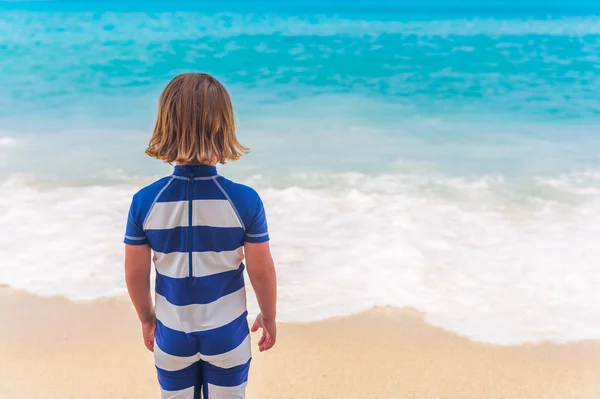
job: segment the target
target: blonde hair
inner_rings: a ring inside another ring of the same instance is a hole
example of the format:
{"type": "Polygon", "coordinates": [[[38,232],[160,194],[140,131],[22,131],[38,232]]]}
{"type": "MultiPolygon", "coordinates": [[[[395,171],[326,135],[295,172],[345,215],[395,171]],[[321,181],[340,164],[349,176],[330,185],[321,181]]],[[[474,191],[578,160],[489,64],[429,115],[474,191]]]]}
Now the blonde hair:
{"type": "Polygon", "coordinates": [[[236,160],[250,150],[239,143],[235,134],[235,124],[233,108],[228,92],[220,82],[209,74],[201,73],[187,73],[177,76],[171,80],[160,96],[157,121],[146,152],[150,156],[168,163],[189,164],[213,164],[236,160]]]}

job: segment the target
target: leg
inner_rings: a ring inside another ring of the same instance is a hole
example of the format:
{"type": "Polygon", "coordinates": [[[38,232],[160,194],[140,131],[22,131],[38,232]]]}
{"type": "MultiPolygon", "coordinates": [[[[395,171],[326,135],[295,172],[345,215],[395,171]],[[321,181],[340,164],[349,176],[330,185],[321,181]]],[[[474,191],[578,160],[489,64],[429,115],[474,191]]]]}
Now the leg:
{"type": "Polygon", "coordinates": [[[203,389],[204,399],[244,399],[246,386],[251,359],[251,347],[249,331],[245,315],[244,316],[221,328],[212,331],[200,337],[200,352],[203,381],[203,389]]]}
{"type": "Polygon", "coordinates": [[[197,340],[184,333],[169,329],[157,321],[157,325],[155,337],[154,356],[161,392],[161,399],[200,399],[201,383],[201,375],[200,356],[197,350],[198,348],[197,340]]]}
{"type": "Polygon", "coordinates": [[[245,392],[250,364],[250,359],[247,363],[231,368],[225,369],[214,366],[212,364],[203,362],[203,373],[205,377],[203,388],[204,395],[204,399],[245,399],[245,392]]]}

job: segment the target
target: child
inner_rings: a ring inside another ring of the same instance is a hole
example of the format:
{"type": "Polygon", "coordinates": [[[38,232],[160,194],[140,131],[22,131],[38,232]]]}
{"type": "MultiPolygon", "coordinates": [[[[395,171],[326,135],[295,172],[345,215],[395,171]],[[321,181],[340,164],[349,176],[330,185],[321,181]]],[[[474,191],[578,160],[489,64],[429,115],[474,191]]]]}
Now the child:
{"type": "Polygon", "coordinates": [[[269,350],[276,342],[276,275],[270,252],[266,217],[261,199],[252,188],[232,182],[217,174],[216,164],[240,158],[248,150],[236,140],[233,109],[228,93],[219,81],[207,74],[191,73],[177,76],[168,85],[160,97],[158,119],[146,154],[162,161],[176,164],[173,173],[140,190],[133,198],[129,214],[124,241],[126,245],[125,268],[128,291],[141,323],[144,343],[153,352],[163,399],[215,399],[244,398],[251,356],[243,272],[243,258],[261,310],[251,330],[264,329],[258,344],[260,351],[269,350]],[[156,271],[155,306],[151,301],[150,284],[151,250],[156,271]]]}

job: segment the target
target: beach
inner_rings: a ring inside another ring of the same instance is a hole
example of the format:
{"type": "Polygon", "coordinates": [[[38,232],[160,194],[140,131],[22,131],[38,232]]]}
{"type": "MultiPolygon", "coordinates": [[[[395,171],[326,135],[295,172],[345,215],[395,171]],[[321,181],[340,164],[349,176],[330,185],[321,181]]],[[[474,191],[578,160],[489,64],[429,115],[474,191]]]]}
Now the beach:
{"type": "MultiPolygon", "coordinates": [[[[532,399],[600,399],[600,273],[600,99],[600,2],[447,0],[243,1],[0,1],[0,224],[0,398],[153,398],[159,396],[152,356],[143,346],[139,324],[128,298],[123,267],[125,229],[132,197],[143,187],[174,172],[172,167],[144,155],[156,121],[158,97],[168,82],[180,72],[207,72],[220,80],[231,94],[239,141],[252,150],[240,160],[217,166],[219,175],[254,188],[264,203],[278,279],[279,340],[272,352],[255,354],[247,391],[247,399],[327,398],[532,399]]],[[[246,284],[249,315],[260,312],[252,287],[246,284]]]]}
{"type": "MultiPolygon", "coordinates": [[[[247,395],[248,399],[311,398],[482,398],[542,398],[561,399],[572,398],[591,399],[600,397],[600,341],[588,341],[565,344],[548,343],[505,346],[477,343],[425,323],[422,314],[412,310],[383,307],[356,315],[309,323],[284,323],[279,326],[278,344],[271,352],[254,354],[247,395]]],[[[137,320],[127,298],[120,297],[73,303],[65,298],[44,298],[3,287],[0,291],[0,313],[5,321],[0,338],[0,398],[150,398],[159,397],[152,356],[143,346],[137,320]]]]}

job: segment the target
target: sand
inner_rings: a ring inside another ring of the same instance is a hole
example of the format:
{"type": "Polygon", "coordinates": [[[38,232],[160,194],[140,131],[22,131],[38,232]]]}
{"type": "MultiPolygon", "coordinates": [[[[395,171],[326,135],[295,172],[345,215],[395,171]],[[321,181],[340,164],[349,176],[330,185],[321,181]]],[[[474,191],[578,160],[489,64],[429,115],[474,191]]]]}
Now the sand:
{"type": "MultiPolygon", "coordinates": [[[[425,323],[422,314],[408,310],[380,308],[358,315],[305,324],[284,324],[280,326],[278,345],[270,353],[255,353],[247,395],[249,399],[291,398],[415,398],[454,399],[571,398],[600,399],[600,342],[593,341],[564,344],[545,343],[506,347],[474,342],[425,323]]],[[[0,337],[0,398],[158,398],[158,392],[151,354],[143,346],[139,327],[132,308],[125,297],[76,303],[60,298],[42,298],[3,287],[0,291],[0,315],[3,322],[0,337]]]]}

